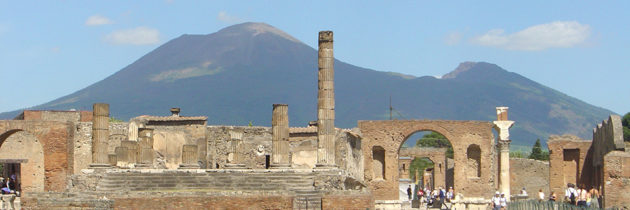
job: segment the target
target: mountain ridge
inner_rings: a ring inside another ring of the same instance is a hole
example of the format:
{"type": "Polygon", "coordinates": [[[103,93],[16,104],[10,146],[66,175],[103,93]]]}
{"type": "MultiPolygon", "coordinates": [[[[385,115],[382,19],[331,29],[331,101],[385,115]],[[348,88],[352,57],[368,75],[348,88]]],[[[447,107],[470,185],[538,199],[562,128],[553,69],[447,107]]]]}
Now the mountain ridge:
{"type": "MultiPolygon", "coordinates": [[[[112,116],[124,120],[141,115],[167,115],[169,107],[182,107],[182,115],[204,115],[209,117],[208,124],[246,125],[253,121],[257,125],[270,125],[272,103],[289,103],[290,126],[302,126],[316,118],[317,74],[317,51],[309,46],[276,28],[265,23],[245,23],[227,27],[214,33],[203,35],[182,35],[165,43],[119,71],[100,81],[80,90],[30,109],[91,109],[91,104],[97,102],[110,103],[112,116]]],[[[393,105],[401,119],[494,120],[494,106],[510,106],[510,119],[517,121],[512,133],[517,144],[530,145],[538,138],[545,139],[551,134],[573,133],[584,138],[589,138],[590,129],[612,112],[586,103],[493,64],[484,62],[465,62],[439,79],[429,76],[418,77],[392,72],[384,72],[352,65],[335,59],[335,75],[337,127],[356,127],[356,120],[369,120],[388,119],[389,98],[393,98],[393,105]]],[[[0,113],[0,118],[13,118],[19,111],[0,113]]]]}

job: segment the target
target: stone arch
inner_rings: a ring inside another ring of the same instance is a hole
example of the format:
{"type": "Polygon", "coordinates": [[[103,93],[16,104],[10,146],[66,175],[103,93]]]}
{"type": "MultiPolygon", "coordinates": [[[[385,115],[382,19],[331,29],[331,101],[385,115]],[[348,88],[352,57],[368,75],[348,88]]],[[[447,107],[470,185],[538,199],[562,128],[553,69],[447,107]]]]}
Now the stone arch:
{"type": "Polygon", "coordinates": [[[467,156],[467,176],[469,177],[473,177],[477,178],[481,177],[481,150],[479,146],[480,145],[472,144],[468,146],[466,154],[467,156]]]}
{"type": "Polygon", "coordinates": [[[492,193],[496,190],[493,183],[496,179],[496,154],[492,131],[494,126],[491,122],[475,121],[420,120],[390,120],[386,121],[359,121],[358,126],[362,133],[362,148],[366,165],[370,164],[373,159],[372,148],[379,145],[385,149],[386,181],[375,181],[372,167],[366,167],[364,173],[364,179],[367,183],[369,188],[374,192],[376,200],[398,200],[398,172],[399,151],[403,143],[414,133],[418,131],[435,131],[445,136],[451,142],[454,152],[454,161],[456,166],[453,173],[464,175],[466,170],[464,166],[467,161],[466,151],[472,143],[480,146],[480,161],[487,164],[482,164],[480,170],[491,173],[481,173],[481,177],[471,179],[465,176],[454,176],[453,184],[458,192],[466,197],[481,198],[491,197],[492,193]]]}
{"type": "Polygon", "coordinates": [[[372,155],[373,159],[372,163],[373,171],[375,179],[386,179],[386,175],[385,154],[385,150],[380,146],[374,146],[372,149],[372,155]]]}
{"type": "Polygon", "coordinates": [[[18,161],[20,161],[20,169],[18,181],[20,184],[20,189],[24,192],[44,192],[45,180],[44,151],[40,140],[34,135],[27,131],[19,129],[10,130],[1,135],[0,136],[0,159],[18,161]]]}

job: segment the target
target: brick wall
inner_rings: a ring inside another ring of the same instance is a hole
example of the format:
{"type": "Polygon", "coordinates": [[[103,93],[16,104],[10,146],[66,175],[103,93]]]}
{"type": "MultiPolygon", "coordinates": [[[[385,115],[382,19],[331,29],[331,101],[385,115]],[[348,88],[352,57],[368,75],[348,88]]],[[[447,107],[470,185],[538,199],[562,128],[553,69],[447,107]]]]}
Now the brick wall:
{"type": "Polygon", "coordinates": [[[287,196],[264,196],[183,196],[140,198],[114,198],[114,209],[199,209],[291,209],[293,197],[287,196]]]}
{"type": "Polygon", "coordinates": [[[331,195],[322,197],[322,209],[374,209],[374,197],[370,194],[366,194],[364,195],[331,195]]]}

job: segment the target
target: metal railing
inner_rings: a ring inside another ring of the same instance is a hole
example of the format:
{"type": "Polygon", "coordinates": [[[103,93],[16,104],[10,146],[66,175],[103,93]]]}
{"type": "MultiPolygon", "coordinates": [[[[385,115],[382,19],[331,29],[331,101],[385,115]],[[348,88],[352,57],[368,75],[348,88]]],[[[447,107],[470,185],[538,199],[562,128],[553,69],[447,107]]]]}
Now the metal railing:
{"type": "MultiPolygon", "coordinates": [[[[573,205],[569,203],[555,201],[543,201],[532,199],[528,200],[524,200],[509,202],[508,207],[509,210],[598,210],[601,208],[597,208],[573,205]]],[[[619,208],[608,208],[606,209],[614,210],[619,208]]]]}

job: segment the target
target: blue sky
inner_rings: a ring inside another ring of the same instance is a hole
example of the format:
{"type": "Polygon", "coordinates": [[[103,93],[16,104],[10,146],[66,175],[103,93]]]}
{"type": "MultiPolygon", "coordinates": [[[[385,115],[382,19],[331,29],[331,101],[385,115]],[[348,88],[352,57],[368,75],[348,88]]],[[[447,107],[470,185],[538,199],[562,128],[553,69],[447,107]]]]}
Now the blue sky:
{"type": "Polygon", "coordinates": [[[630,111],[630,86],[627,81],[630,76],[630,6],[629,2],[524,1],[520,2],[490,1],[386,1],[178,1],[0,1],[0,112],[38,105],[71,93],[103,79],[128,65],[162,44],[183,34],[210,34],[230,25],[247,21],[268,23],[288,33],[312,47],[316,46],[318,30],[331,30],[335,31],[335,56],[339,59],[355,65],[382,71],[391,71],[418,76],[438,76],[447,73],[464,61],[484,61],[493,63],[586,102],[622,114],[630,111]]]}

